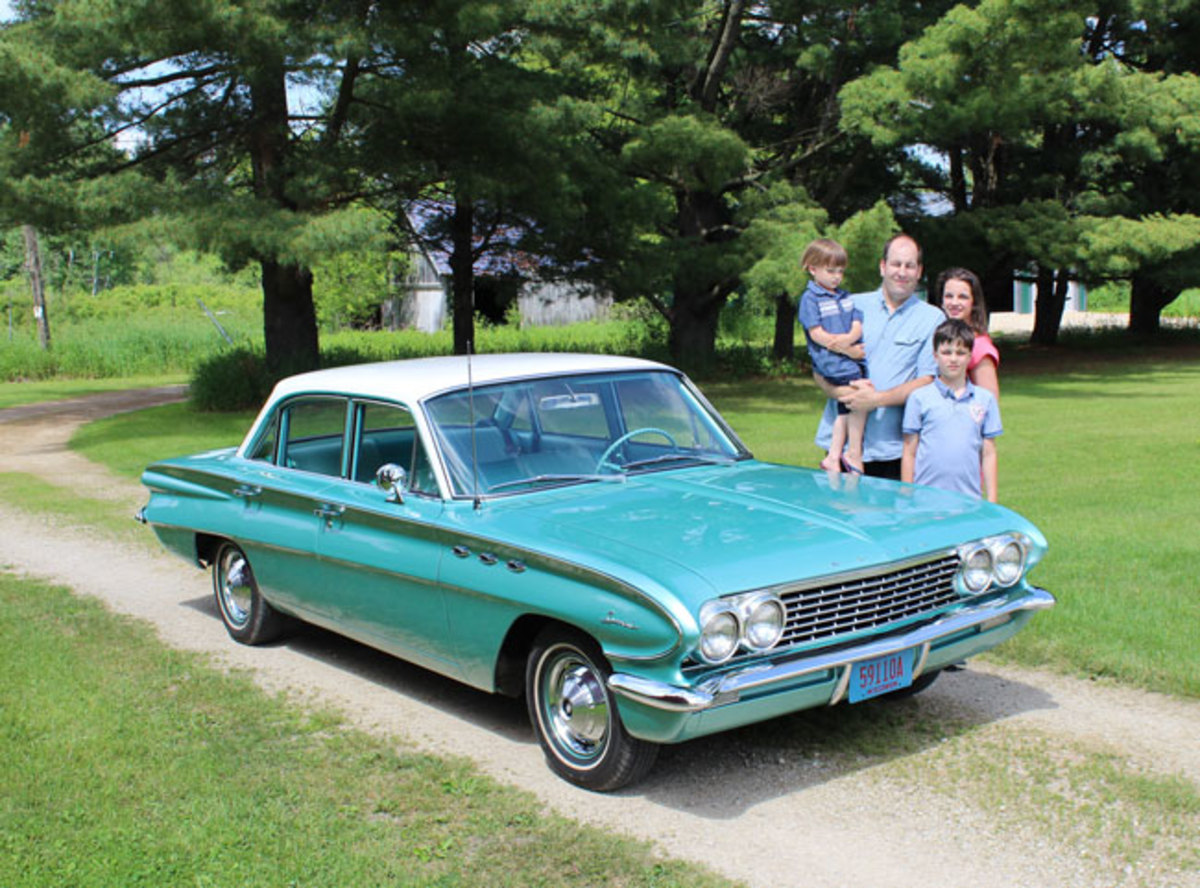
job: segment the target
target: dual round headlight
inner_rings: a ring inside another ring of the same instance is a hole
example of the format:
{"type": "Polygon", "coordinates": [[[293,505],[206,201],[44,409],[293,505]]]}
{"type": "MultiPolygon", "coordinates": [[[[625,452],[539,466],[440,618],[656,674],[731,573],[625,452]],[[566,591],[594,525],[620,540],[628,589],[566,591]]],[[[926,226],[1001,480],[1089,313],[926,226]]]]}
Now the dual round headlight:
{"type": "Polygon", "coordinates": [[[700,610],[701,630],[698,651],[701,658],[712,665],[728,661],[741,648],[751,652],[763,652],[775,646],[782,636],[786,620],[786,609],[779,597],[767,592],[756,592],[707,602],[700,610]]]}
{"type": "Polygon", "coordinates": [[[959,554],[961,562],[960,575],[964,589],[969,594],[981,594],[993,586],[1008,588],[1018,582],[1023,574],[1029,547],[1027,542],[1019,535],[1004,535],[985,539],[960,547],[959,554]]]}

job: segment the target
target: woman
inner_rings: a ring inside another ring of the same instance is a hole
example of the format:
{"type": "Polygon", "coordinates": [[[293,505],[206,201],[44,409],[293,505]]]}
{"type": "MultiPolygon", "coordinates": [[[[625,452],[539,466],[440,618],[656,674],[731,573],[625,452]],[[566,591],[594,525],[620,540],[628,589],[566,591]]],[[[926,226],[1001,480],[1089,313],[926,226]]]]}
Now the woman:
{"type": "Polygon", "coordinates": [[[998,365],[1000,356],[988,332],[988,316],[980,278],[973,272],[964,268],[951,268],[941,273],[936,284],[937,303],[949,318],[962,320],[970,326],[975,334],[974,345],[968,367],[968,377],[972,383],[988,390],[999,401],[998,365]]]}

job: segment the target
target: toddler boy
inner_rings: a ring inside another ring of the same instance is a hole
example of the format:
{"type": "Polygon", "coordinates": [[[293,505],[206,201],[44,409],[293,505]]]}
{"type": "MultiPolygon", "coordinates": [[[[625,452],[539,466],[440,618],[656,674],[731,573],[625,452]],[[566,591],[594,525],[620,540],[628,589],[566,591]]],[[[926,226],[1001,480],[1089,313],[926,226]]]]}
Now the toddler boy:
{"type": "MultiPolygon", "coordinates": [[[[800,299],[798,316],[807,340],[809,356],[815,372],[833,385],[850,385],[866,377],[862,339],[862,314],[855,306],[850,294],[840,287],[848,260],[846,250],[835,240],[821,238],[809,243],[800,260],[811,279],[800,299]]],[[[863,437],[866,420],[866,412],[852,411],[837,401],[837,416],[832,428],[829,451],[820,464],[823,469],[833,472],[846,471],[861,474],[863,466],[863,437]]]]}

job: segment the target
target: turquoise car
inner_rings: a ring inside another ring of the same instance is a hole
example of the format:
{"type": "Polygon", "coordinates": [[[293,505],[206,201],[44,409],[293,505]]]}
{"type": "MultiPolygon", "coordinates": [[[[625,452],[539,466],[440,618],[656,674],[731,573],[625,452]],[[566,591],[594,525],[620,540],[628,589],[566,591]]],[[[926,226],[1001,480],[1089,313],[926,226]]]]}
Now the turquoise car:
{"type": "Polygon", "coordinates": [[[647,773],[659,747],[808,708],[920,691],[944,669],[1007,640],[1054,599],[1026,579],[1047,548],[1040,531],[1009,509],[931,488],[758,462],[684,374],[652,361],[600,356],[508,354],[368,364],[303,374],[279,382],[240,446],[158,462],[143,472],[150,499],[139,514],[168,549],[211,571],[216,604],[229,635],[249,645],[274,639],[296,619],[327,628],[483,690],[525,697],[535,732],[551,769],[569,781],[600,792],[625,786],[647,773]]]}

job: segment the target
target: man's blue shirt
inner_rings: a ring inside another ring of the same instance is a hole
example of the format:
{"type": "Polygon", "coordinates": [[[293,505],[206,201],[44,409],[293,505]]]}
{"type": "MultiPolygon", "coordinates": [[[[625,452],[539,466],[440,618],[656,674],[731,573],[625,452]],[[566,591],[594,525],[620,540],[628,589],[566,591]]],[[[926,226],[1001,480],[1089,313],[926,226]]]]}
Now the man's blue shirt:
{"type": "MultiPolygon", "coordinates": [[[[853,295],[855,306],[862,312],[863,336],[869,378],[877,391],[885,391],[921,376],[936,376],[936,363],[933,356],[932,337],[937,326],[945,320],[944,312],[912,295],[893,312],[889,312],[882,288],[876,291],[853,295]]],[[[904,407],[900,406],[876,408],[868,414],[864,437],[864,460],[870,462],[900,459],[903,447],[901,424],[904,407]]],[[[816,445],[828,450],[836,409],[832,404],[827,404],[816,435],[816,445]]]]}
{"type": "Polygon", "coordinates": [[[957,396],[940,378],[930,384],[917,389],[910,395],[905,406],[902,427],[905,434],[920,435],[914,466],[914,482],[981,497],[981,465],[983,440],[1000,435],[1003,431],[997,402],[989,391],[968,382],[961,396],[957,396]]]}

